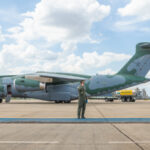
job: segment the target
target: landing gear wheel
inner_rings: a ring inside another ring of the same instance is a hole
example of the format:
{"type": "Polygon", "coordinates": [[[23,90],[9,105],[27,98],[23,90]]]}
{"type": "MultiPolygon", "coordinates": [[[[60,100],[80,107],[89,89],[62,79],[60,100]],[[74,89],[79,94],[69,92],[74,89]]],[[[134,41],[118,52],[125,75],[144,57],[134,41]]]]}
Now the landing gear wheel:
{"type": "Polygon", "coordinates": [[[114,102],[114,99],[110,99],[110,102],[114,102]]]}
{"type": "Polygon", "coordinates": [[[111,99],[105,98],[105,102],[114,102],[114,99],[111,99]]]}
{"type": "Polygon", "coordinates": [[[64,101],[64,103],[71,103],[70,99],[69,101],[64,101]]]}
{"type": "Polygon", "coordinates": [[[130,98],[130,102],[135,102],[135,98],[131,97],[130,98]]]}
{"type": "Polygon", "coordinates": [[[3,101],[3,99],[0,99],[0,103],[4,102],[3,101]]]}
{"type": "Polygon", "coordinates": [[[63,101],[56,100],[55,103],[62,103],[63,101]]]}
{"type": "Polygon", "coordinates": [[[133,102],[137,101],[133,98],[131,101],[132,102],[133,102]]]}

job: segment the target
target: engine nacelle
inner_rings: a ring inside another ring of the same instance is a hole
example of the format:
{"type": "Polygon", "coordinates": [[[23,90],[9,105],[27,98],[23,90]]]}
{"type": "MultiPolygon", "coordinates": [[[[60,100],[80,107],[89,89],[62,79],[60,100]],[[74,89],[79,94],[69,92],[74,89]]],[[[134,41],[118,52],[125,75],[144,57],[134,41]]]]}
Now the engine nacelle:
{"type": "Polygon", "coordinates": [[[35,80],[26,79],[24,78],[18,78],[20,79],[15,79],[14,82],[14,86],[17,91],[23,92],[34,91],[38,91],[46,89],[45,88],[45,84],[35,80]]]}

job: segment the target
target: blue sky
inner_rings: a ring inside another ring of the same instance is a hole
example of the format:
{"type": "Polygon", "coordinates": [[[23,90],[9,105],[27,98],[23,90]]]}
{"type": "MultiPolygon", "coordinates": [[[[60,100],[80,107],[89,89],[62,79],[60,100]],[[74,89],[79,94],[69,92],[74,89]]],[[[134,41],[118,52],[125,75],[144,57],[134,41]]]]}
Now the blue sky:
{"type": "Polygon", "coordinates": [[[0,68],[1,74],[11,74],[31,72],[42,70],[47,71],[54,71],[71,72],[91,74],[99,73],[104,74],[112,74],[116,72],[128,61],[135,51],[135,45],[140,42],[149,42],[150,36],[150,17],[149,12],[150,8],[150,4],[149,0],[143,0],[142,2],[134,0],[56,0],[58,1],[50,0],[7,0],[3,1],[0,1],[0,60],[1,66],[0,68]]]}

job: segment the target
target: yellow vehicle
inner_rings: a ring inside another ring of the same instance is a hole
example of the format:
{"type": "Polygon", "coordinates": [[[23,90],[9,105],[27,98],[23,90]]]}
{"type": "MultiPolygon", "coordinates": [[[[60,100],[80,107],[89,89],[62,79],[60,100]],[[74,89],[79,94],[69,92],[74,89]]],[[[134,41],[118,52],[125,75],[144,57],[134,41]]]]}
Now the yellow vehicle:
{"type": "Polygon", "coordinates": [[[116,91],[116,96],[122,100],[122,102],[135,102],[135,100],[136,94],[134,90],[119,90],[121,91],[116,91]]]}

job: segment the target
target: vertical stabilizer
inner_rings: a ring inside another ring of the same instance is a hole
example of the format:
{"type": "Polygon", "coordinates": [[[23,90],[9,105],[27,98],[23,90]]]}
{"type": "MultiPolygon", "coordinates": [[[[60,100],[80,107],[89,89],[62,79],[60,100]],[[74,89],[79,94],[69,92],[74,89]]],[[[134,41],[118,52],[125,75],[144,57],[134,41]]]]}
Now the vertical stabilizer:
{"type": "Polygon", "coordinates": [[[140,43],[136,45],[136,52],[135,54],[127,63],[118,73],[119,74],[126,74],[139,76],[143,77],[147,74],[150,69],[150,43],[148,42],[142,42],[144,43],[140,43]]]}

